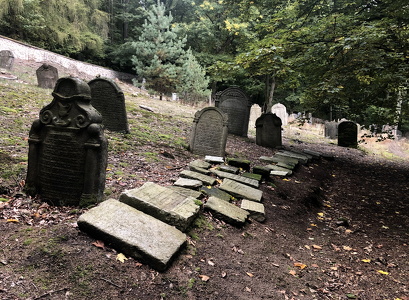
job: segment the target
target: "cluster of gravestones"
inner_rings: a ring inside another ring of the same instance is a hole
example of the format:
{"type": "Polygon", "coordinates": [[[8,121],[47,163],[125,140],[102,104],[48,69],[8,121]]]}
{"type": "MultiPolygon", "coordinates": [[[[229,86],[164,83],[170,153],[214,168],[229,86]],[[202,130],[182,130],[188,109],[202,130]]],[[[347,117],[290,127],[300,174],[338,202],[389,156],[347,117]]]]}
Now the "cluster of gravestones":
{"type": "Polygon", "coordinates": [[[40,194],[44,200],[55,205],[84,206],[101,201],[103,196],[107,159],[107,141],[104,135],[104,128],[116,131],[128,132],[124,95],[115,83],[109,79],[97,78],[87,83],[75,77],[59,78],[55,85],[52,102],[41,109],[38,119],[33,122],[29,134],[29,141],[28,168],[25,188],[30,195],[40,194]],[[116,121],[111,123],[111,119],[116,121]]]}

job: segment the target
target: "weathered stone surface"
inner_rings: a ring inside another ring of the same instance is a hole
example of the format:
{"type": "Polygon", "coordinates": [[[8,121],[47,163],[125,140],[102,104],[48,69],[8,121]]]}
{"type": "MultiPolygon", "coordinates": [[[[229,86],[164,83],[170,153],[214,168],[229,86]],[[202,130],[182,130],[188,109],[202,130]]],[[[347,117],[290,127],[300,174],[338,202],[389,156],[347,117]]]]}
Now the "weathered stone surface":
{"type": "Polygon", "coordinates": [[[229,159],[228,160],[228,164],[232,166],[234,166],[242,169],[246,171],[248,171],[250,170],[250,166],[251,162],[248,160],[232,158],[231,158],[229,159]]]}
{"type": "Polygon", "coordinates": [[[260,183],[263,177],[261,174],[257,174],[246,172],[245,171],[242,175],[243,177],[247,177],[258,181],[260,183]]]}
{"type": "Polygon", "coordinates": [[[224,158],[228,132],[228,115],[221,110],[215,107],[206,107],[196,113],[193,121],[193,125],[190,142],[190,151],[195,154],[221,156],[224,158]]]}
{"type": "Polygon", "coordinates": [[[288,114],[285,105],[284,105],[280,103],[277,103],[272,106],[271,111],[273,114],[277,114],[275,115],[280,118],[281,121],[284,126],[288,124],[288,114]]]}
{"type": "Polygon", "coordinates": [[[333,121],[329,122],[326,122],[325,125],[325,137],[326,137],[330,139],[336,139],[338,136],[338,124],[340,123],[333,121]]]}
{"type": "Polygon", "coordinates": [[[202,192],[190,189],[177,186],[168,186],[166,187],[177,192],[185,196],[186,197],[192,197],[196,199],[202,199],[204,196],[202,192]]]}
{"type": "Polygon", "coordinates": [[[278,155],[285,155],[289,157],[292,157],[298,159],[300,163],[304,163],[304,164],[309,162],[312,158],[310,155],[306,154],[299,153],[291,151],[282,150],[275,154],[278,155]]]}
{"type": "Polygon", "coordinates": [[[276,166],[284,168],[290,170],[292,170],[296,167],[292,164],[288,164],[283,162],[278,162],[276,165],[276,166]]]}
{"type": "Polygon", "coordinates": [[[43,65],[39,67],[36,71],[37,80],[38,82],[38,86],[42,88],[53,89],[58,79],[58,71],[55,67],[48,64],[43,64],[43,65]]]}
{"type": "Polygon", "coordinates": [[[202,181],[204,185],[213,185],[216,183],[216,179],[213,177],[209,176],[196,172],[188,170],[185,170],[180,173],[181,178],[182,177],[193,179],[196,179],[202,181]]]}
{"type": "Polygon", "coordinates": [[[224,163],[224,158],[219,156],[214,156],[206,155],[205,157],[205,161],[211,163],[220,164],[224,163]]]}
{"type": "Polygon", "coordinates": [[[280,176],[284,177],[289,175],[288,172],[284,171],[276,170],[272,170],[270,173],[270,175],[275,176],[280,176]]]}
{"type": "Polygon", "coordinates": [[[265,209],[263,204],[245,199],[243,199],[241,203],[241,208],[249,212],[250,214],[249,216],[253,219],[259,222],[261,222],[265,221],[265,209]]]}
{"type": "Polygon", "coordinates": [[[186,240],[186,235],[175,228],[125,204],[113,199],[109,199],[88,211],[79,217],[78,222],[79,229],[87,233],[93,237],[111,243],[116,247],[118,251],[122,252],[126,255],[145,262],[157,270],[162,271],[168,267],[172,260],[184,244],[186,240]]]}
{"type": "Polygon", "coordinates": [[[275,153],[274,157],[281,157],[292,158],[292,161],[302,164],[306,164],[308,162],[308,158],[304,157],[297,156],[289,153],[282,152],[279,152],[275,153]]]}
{"type": "Polygon", "coordinates": [[[220,171],[226,172],[234,174],[238,174],[239,172],[239,168],[233,166],[227,165],[221,165],[219,168],[220,171]]]}
{"type": "Polygon", "coordinates": [[[205,169],[198,167],[193,166],[189,166],[189,170],[195,172],[200,173],[206,175],[210,175],[211,173],[209,169],[205,169]]]}
{"type": "Polygon", "coordinates": [[[30,130],[28,142],[29,142],[28,168],[25,188],[30,195],[40,194],[42,199],[54,205],[77,206],[88,206],[102,200],[105,183],[105,179],[107,159],[107,141],[104,135],[101,116],[95,108],[90,104],[91,98],[91,92],[88,84],[78,78],[67,77],[58,79],[52,94],[53,101],[40,110],[39,119],[34,121],[30,130]]]}
{"type": "Polygon", "coordinates": [[[238,226],[243,225],[246,221],[249,214],[246,210],[244,210],[233,204],[222,200],[216,197],[210,197],[204,205],[205,209],[210,210],[215,217],[220,219],[230,224],[238,226]]]}
{"type": "MultiPolygon", "coordinates": [[[[265,167],[270,169],[270,174],[271,176],[271,171],[285,172],[284,173],[286,174],[283,176],[288,176],[292,175],[293,171],[276,165],[265,165],[267,166],[265,167]]],[[[276,174],[280,174],[282,173],[278,173],[276,174]]]]}
{"type": "Polygon", "coordinates": [[[200,159],[196,160],[195,160],[189,163],[189,167],[196,167],[205,169],[209,169],[211,166],[211,164],[203,160],[198,160],[200,159]]]}
{"type": "Polygon", "coordinates": [[[228,132],[235,135],[243,136],[247,136],[248,130],[249,118],[250,112],[250,108],[252,104],[249,97],[238,87],[229,87],[223,91],[216,93],[215,100],[215,106],[219,108],[228,115],[228,132]]]}
{"type": "Polygon", "coordinates": [[[260,202],[262,198],[262,191],[244,184],[226,178],[219,187],[220,189],[225,191],[230,194],[234,195],[236,197],[241,198],[245,198],[253,201],[257,201],[260,202]]]}
{"type": "Polygon", "coordinates": [[[92,80],[88,83],[91,89],[92,97],[92,104],[101,114],[103,118],[103,123],[108,130],[128,133],[129,131],[125,102],[125,97],[120,87],[111,79],[98,77],[92,80]]]}
{"type": "Polygon", "coordinates": [[[195,189],[199,188],[203,185],[202,181],[193,179],[183,178],[178,178],[174,184],[176,186],[184,187],[186,188],[195,189]]]}
{"type": "Polygon", "coordinates": [[[9,50],[0,50],[0,68],[10,70],[12,69],[14,62],[14,57],[13,53],[9,50]]]}
{"type": "Polygon", "coordinates": [[[280,162],[282,162],[291,165],[295,167],[299,164],[298,159],[285,156],[275,155],[271,157],[263,156],[260,157],[260,160],[270,163],[272,163],[276,164],[280,162]]]}
{"type": "Polygon", "coordinates": [[[184,232],[196,217],[199,211],[199,206],[195,204],[195,198],[190,197],[186,197],[173,190],[159,185],[152,182],[147,182],[142,187],[124,191],[120,196],[119,200],[131,206],[164,222],[174,226],[184,232]]]}
{"type": "Polygon", "coordinates": [[[321,158],[322,154],[323,153],[315,151],[308,149],[304,149],[303,152],[310,155],[314,158],[317,159],[321,158]]]}
{"type": "Polygon", "coordinates": [[[270,174],[270,168],[263,166],[254,166],[253,168],[253,172],[254,174],[258,174],[262,176],[264,179],[269,178],[270,174]]]}
{"type": "Polygon", "coordinates": [[[256,180],[251,178],[245,177],[238,175],[230,173],[217,170],[211,170],[211,172],[221,178],[228,178],[235,181],[251,186],[257,188],[259,187],[259,181],[256,180]]]}
{"type": "Polygon", "coordinates": [[[204,186],[199,190],[203,193],[209,196],[213,196],[228,202],[231,200],[232,196],[229,194],[215,187],[212,187],[204,186]]]}

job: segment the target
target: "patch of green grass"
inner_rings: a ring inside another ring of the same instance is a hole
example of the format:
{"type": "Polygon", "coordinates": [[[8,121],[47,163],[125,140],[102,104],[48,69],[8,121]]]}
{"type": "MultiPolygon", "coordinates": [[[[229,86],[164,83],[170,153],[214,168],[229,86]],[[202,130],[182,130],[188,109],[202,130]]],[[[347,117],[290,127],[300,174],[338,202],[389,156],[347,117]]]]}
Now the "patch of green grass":
{"type": "Polygon", "coordinates": [[[203,229],[212,230],[214,229],[214,227],[205,216],[201,215],[198,217],[197,217],[193,223],[194,227],[200,230],[205,230],[203,229]]]}

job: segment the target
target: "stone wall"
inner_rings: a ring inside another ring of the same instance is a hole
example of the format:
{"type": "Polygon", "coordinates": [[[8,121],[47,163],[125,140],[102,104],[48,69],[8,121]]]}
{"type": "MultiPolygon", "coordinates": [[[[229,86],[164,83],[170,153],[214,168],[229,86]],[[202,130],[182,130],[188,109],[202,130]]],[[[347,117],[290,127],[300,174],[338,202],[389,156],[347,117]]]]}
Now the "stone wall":
{"type": "Polygon", "coordinates": [[[123,81],[129,81],[136,76],[134,75],[115,71],[95,65],[75,60],[49,51],[26,44],[0,35],[0,50],[9,50],[12,52],[15,59],[28,60],[40,63],[51,63],[58,68],[58,65],[72,71],[73,73],[86,75],[90,79],[98,75],[108,78],[113,79],[117,78],[123,81]]]}

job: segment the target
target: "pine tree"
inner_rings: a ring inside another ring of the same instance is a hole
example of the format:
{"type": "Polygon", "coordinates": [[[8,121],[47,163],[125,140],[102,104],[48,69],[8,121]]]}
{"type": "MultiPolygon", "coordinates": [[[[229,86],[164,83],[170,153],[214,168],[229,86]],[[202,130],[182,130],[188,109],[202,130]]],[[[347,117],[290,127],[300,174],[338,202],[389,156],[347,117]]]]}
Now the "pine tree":
{"type": "Polygon", "coordinates": [[[137,42],[133,42],[132,45],[135,50],[135,54],[132,58],[132,62],[136,71],[138,76],[146,79],[147,88],[152,89],[160,93],[161,98],[165,94],[175,91],[178,84],[182,66],[180,58],[185,52],[183,48],[186,42],[186,38],[178,38],[178,28],[171,24],[173,18],[170,13],[167,17],[165,14],[165,6],[158,1],[157,5],[153,5],[148,12],[148,17],[143,26],[142,32],[137,42]]]}

